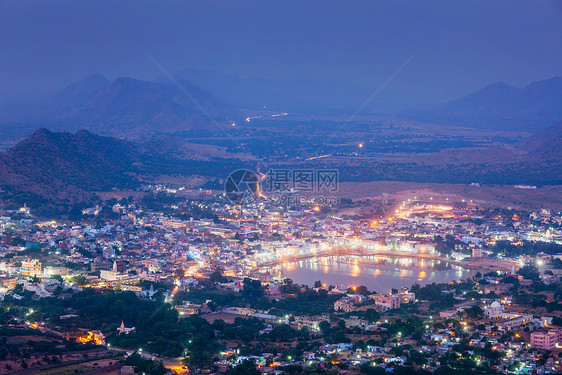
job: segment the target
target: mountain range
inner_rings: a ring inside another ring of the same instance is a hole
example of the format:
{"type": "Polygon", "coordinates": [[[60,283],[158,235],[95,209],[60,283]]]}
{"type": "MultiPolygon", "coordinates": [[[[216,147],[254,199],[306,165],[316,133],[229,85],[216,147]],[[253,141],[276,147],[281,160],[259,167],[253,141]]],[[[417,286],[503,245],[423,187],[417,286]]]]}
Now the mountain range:
{"type": "Polygon", "coordinates": [[[153,135],[194,130],[216,132],[241,116],[236,111],[221,103],[210,93],[183,80],[181,87],[169,83],[158,83],[125,77],[121,77],[111,82],[101,75],[97,74],[70,85],[40,102],[13,106],[6,106],[1,109],[0,126],[12,128],[33,128],[48,127],[52,129],[75,131],[79,129],[85,129],[101,134],[132,138],[145,138],[153,135]]]}
{"type": "MultiPolygon", "coordinates": [[[[213,92],[221,101],[233,107],[249,109],[269,109],[273,111],[278,111],[305,114],[348,114],[353,112],[363,104],[375,91],[382,82],[366,82],[360,85],[337,80],[323,80],[304,77],[286,80],[256,77],[244,77],[203,69],[186,68],[173,74],[181,82],[189,82],[213,92]]],[[[399,92],[389,87],[376,93],[378,94],[367,104],[363,111],[370,113],[389,113],[410,108],[414,105],[418,107],[433,102],[425,96],[418,95],[412,92],[399,92]]],[[[155,81],[164,83],[170,80],[167,76],[160,76],[155,81]]]]}
{"type": "MultiPolygon", "coordinates": [[[[145,184],[155,183],[162,176],[206,176],[212,179],[223,178],[233,171],[242,168],[253,168],[254,160],[239,158],[233,154],[226,154],[215,146],[202,145],[208,153],[207,158],[193,158],[197,150],[187,152],[182,141],[176,147],[167,139],[161,139],[162,143],[149,141],[137,142],[93,134],[85,129],[75,133],[55,132],[42,128],[7,151],[0,154],[0,202],[16,204],[26,203],[33,208],[39,208],[43,211],[63,207],[67,208],[77,203],[90,203],[96,201],[98,192],[117,190],[134,190],[145,184]]],[[[503,149],[503,154],[508,154],[504,161],[485,165],[478,161],[462,160],[460,165],[478,174],[503,176],[506,183],[524,183],[525,177],[516,172],[526,170],[528,178],[541,174],[540,183],[557,184],[561,179],[559,168],[562,164],[562,121],[531,137],[512,145],[513,149],[503,149]]],[[[435,153],[448,168],[448,173],[421,165],[408,167],[408,174],[424,181],[432,181],[437,173],[444,182],[460,183],[454,172],[453,159],[447,159],[447,155],[461,155],[454,150],[450,153],[435,153]]],[[[358,166],[357,173],[364,175],[362,167],[370,170],[378,165],[375,159],[369,164],[358,166]]],[[[396,178],[392,174],[378,176],[383,180],[396,178]]],[[[480,148],[472,150],[480,154],[487,151],[480,148]]],[[[499,152],[498,148],[490,148],[488,152],[499,152]]]]}
{"type": "MultiPolygon", "coordinates": [[[[0,107],[0,137],[17,140],[43,126],[58,131],[73,131],[84,129],[100,134],[132,139],[147,138],[155,135],[188,132],[222,133],[226,127],[244,118],[236,108],[245,108],[253,111],[266,109],[275,110],[293,110],[304,114],[327,113],[351,113],[373,93],[369,88],[336,81],[318,81],[307,79],[284,81],[256,78],[245,78],[203,70],[187,69],[178,72],[174,83],[167,77],[161,77],[152,82],[123,77],[110,81],[98,73],[70,85],[41,101],[0,107]]],[[[499,82],[466,96],[432,108],[398,112],[399,118],[424,122],[485,129],[535,132],[562,120],[562,76],[535,82],[523,88],[518,88],[499,82]]],[[[402,96],[411,95],[405,102],[411,102],[416,95],[382,92],[362,110],[367,113],[386,106],[387,110],[402,96]]]]}
{"type": "Polygon", "coordinates": [[[562,120],[562,77],[555,77],[535,82],[523,88],[517,88],[501,82],[492,84],[476,92],[431,109],[402,112],[403,116],[425,122],[498,130],[511,130],[535,132],[562,120]]]}

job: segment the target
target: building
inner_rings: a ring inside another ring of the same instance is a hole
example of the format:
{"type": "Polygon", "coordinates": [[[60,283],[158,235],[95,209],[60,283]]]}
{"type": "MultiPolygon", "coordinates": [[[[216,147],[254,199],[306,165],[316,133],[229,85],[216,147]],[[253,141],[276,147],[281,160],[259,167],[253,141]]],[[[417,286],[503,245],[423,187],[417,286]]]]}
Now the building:
{"type": "Polygon", "coordinates": [[[354,307],[354,303],[352,298],[348,297],[344,297],[334,302],[334,309],[337,313],[339,311],[348,312],[353,311],[354,307]]]}
{"type": "Polygon", "coordinates": [[[555,348],[556,344],[562,341],[562,329],[555,330],[550,330],[546,332],[535,332],[531,333],[530,340],[531,345],[539,349],[546,350],[551,350],[555,348]]]}
{"type": "Polygon", "coordinates": [[[44,273],[46,276],[57,275],[68,275],[70,272],[69,268],[65,267],[61,267],[49,266],[45,268],[44,273]]]}
{"type": "Polygon", "coordinates": [[[306,327],[310,330],[318,331],[319,329],[319,323],[322,321],[328,321],[328,319],[323,317],[322,318],[318,317],[299,316],[295,316],[294,324],[296,324],[299,329],[306,327]]]}
{"type": "Polygon", "coordinates": [[[484,309],[484,317],[488,319],[494,319],[503,314],[504,310],[504,308],[499,302],[495,301],[489,306],[484,309]]]}
{"type": "Polygon", "coordinates": [[[533,315],[526,314],[522,314],[506,312],[503,305],[496,301],[489,306],[484,309],[484,317],[487,319],[493,320],[500,330],[506,331],[535,322],[533,315]]]}
{"type": "Polygon", "coordinates": [[[406,304],[410,303],[415,302],[416,298],[415,293],[412,293],[407,290],[401,290],[397,295],[400,299],[401,300],[401,304],[406,304]]]}
{"type": "Polygon", "coordinates": [[[504,320],[498,321],[496,324],[500,330],[506,331],[533,323],[534,325],[535,321],[532,315],[526,314],[504,314],[504,320]]]}
{"type": "Polygon", "coordinates": [[[125,271],[126,269],[126,265],[124,261],[120,260],[115,260],[113,263],[113,271],[116,272],[120,273],[125,271]]]}
{"type": "Polygon", "coordinates": [[[492,283],[490,284],[480,285],[479,287],[479,291],[485,294],[487,294],[493,292],[497,294],[507,293],[512,287],[512,284],[499,284],[492,283]]]}
{"type": "Polygon", "coordinates": [[[21,272],[23,275],[32,276],[40,275],[42,272],[42,266],[41,262],[37,259],[32,259],[28,260],[22,261],[21,272]]]}
{"type": "Polygon", "coordinates": [[[118,272],[106,270],[100,270],[100,278],[107,281],[115,281],[119,279],[120,273],[118,272]]]}
{"type": "Polygon", "coordinates": [[[135,330],[135,327],[131,327],[129,328],[125,327],[124,322],[125,321],[122,321],[120,326],[117,330],[119,335],[123,334],[127,334],[126,335],[135,330]]]}
{"type": "Polygon", "coordinates": [[[380,306],[383,310],[388,310],[400,308],[400,303],[401,297],[398,295],[392,295],[388,296],[385,295],[381,296],[376,296],[375,299],[375,304],[376,306],[380,306]]]}
{"type": "Polygon", "coordinates": [[[472,258],[481,258],[483,255],[482,248],[480,247],[474,247],[472,250],[472,258]]]}
{"type": "Polygon", "coordinates": [[[202,305],[190,304],[188,305],[176,305],[174,308],[177,310],[180,315],[192,315],[199,314],[201,310],[202,305]]]}
{"type": "Polygon", "coordinates": [[[228,309],[224,309],[223,312],[240,315],[245,316],[250,316],[256,312],[254,309],[242,307],[229,307],[228,309]]]}
{"type": "Polygon", "coordinates": [[[16,278],[6,277],[0,277],[0,288],[3,288],[7,290],[10,290],[15,288],[17,284],[17,280],[16,278]]]}

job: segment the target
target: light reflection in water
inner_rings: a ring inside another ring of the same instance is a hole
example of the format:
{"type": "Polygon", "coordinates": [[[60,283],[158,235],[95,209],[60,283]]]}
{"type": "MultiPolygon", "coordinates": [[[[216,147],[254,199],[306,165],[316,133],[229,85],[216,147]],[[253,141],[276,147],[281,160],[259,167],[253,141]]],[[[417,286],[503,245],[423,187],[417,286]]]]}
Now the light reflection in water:
{"type": "Polygon", "coordinates": [[[357,263],[356,263],[353,268],[351,272],[351,276],[354,277],[358,277],[361,272],[360,268],[357,263]]]}
{"type": "Polygon", "coordinates": [[[424,285],[430,283],[447,283],[453,280],[470,278],[475,272],[456,266],[452,266],[439,261],[412,259],[414,258],[387,259],[379,257],[340,257],[334,256],[326,258],[305,260],[300,262],[284,264],[280,267],[284,277],[289,277],[297,283],[312,285],[319,279],[324,283],[346,287],[353,285],[366,285],[370,290],[379,291],[384,291],[394,288],[409,287],[416,282],[424,285]]]}

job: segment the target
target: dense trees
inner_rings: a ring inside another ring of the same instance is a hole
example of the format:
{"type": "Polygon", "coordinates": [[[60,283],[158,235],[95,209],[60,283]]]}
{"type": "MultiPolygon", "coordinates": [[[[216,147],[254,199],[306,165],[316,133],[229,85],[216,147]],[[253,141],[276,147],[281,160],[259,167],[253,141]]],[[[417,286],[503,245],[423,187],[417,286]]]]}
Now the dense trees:
{"type": "Polygon", "coordinates": [[[250,360],[247,360],[242,363],[231,369],[226,372],[226,375],[261,375],[261,373],[256,367],[256,366],[254,362],[250,360]]]}
{"type": "Polygon", "coordinates": [[[162,362],[158,362],[142,358],[136,351],[128,357],[125,361],[126,365],[134,366],[137,373],[144,373],[148,375],[164,375],[167,371],[162,362]]]}

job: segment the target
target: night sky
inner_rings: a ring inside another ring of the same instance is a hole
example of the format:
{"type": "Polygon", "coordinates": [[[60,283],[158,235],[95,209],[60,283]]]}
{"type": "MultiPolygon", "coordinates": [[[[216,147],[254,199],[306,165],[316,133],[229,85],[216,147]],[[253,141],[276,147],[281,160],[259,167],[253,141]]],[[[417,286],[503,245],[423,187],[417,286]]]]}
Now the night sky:
{"type": "Polygon", "coordinates": [[[413,0],[369,1],[289,1],[193,0],[189,1],[0,1],[0,100],[11,101],[40,97],[93,73],[101,73],[112,79],[122,75],[151,80],[162,74],[148,56],[152,56],[171,72],[187,67],[207,69],[244,76],[253,76],[286,80],[302,77],[324,80],[336,80],[376,88],[402,64],[413,56],[410,62],[387,87],[398,92],[418,93],[435,102],[450,100],[500,80],[519,87],[534,81],[562,74],[562,1],[419,1],[413,0]]]}

